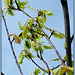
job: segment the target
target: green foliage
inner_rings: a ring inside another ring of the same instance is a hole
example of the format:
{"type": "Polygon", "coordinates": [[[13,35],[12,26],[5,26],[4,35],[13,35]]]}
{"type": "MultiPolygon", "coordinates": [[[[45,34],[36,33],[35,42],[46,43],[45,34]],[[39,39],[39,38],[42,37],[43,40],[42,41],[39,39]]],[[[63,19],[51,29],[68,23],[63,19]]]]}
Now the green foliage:
{"type": "Polygon", "coordinates": [[[36,69],[35,67],[34,75],[37,75],[41,72],[40,69],[36,69]]]}
{"type": "Polygon", "coordinates": [[[54,38],[64,39],[65,37],[65,35],[64,34],[59,32],[57,33],[54,32],[54,34],[53,32],[54,38]]]}
{"type": "Polygon", "coordinates": [[[19,56],[18,63],[19,65],[23,63],[23,58],[24,60],[25,55],[21,52],[19,56]]]}
{"type": "Polygon", "coordinates": [[[24,39],[28,36],[28,32],[30,32],[25,28],[24,27],[22,35],[23,39],[24,39]]]}
{"type": "MultiPolygon", "coordinates": [[[[24,57],[28,59],[29,61],[31,58],[35,58],[37,57],[33,55],[33,51],[37,52],[37,51],[42,53],[43,55],[44,51],[45,48],[45,50],[49,49],[53,49],[53,47],[51,46],[46,45],[42,44],[44,43],[44,39],[41,43],[41,41],[44,35],[41,29],[40,30],[40,26],[43,30],[45,29],[49,31],[49,32],[54,34],[51,34],[55,37],[53,38],[64,39],[65,37],[66,36],[62,33],[50,28],[45,26],[46,21],[47,23],[47,18],[48,16],[52,16],[55,14],[53,14],[51,9],[50,11],[39,9],[41,10],[37,9],[37,10],[33,8],[28,5],[28,8],[35,11],[35,13],[36,11],[38,15],[37,15],[34,17],[27,20],[24,25],[21,25],[20,21],[18,22],[19,28],[21,31],[21,32],[18,36],[15,34],[9,34],[8,37],[15,35],[13,36],[15,37],[13,37],[15,41],[15,43],[16,43],[20,44],[23,39],[25,41],[24,46],[24,50],[22,50],[19,56],[19,57],[18,61],[19,65],[23,63],[23,61],[24,57]],[[37,22],[37,23],[35,22],[36,20],[37,22]],[[38,22],[39,26],[37,24],[38,22]]],[[[74,64],[73,60],[72,62],[72,67],[66,66],[62,66],[56,70],[50,70],[50,72],[54,75],[63,75],[65,73],[69,73],[67,74],[73,75],[73,71],[74,69],[72,68],[74,64]]],[[[11,1],[15,4],[13,4],[11,4],[10,0],[4,0],[5,5],[2,11],[3,11],[4,14],[4,11],[6,8],[5,17],[7,13],[8,14],[11,16],[14,16],[13,10],[14,11],[16,10],[12,7],[15,7],[18,11],[17,7],[13,6],[16,4],[15,3],[14,1],[14,0],[11,1]]],[[[25,9],[27,4],[28,4],[28,1],[17,0],[18,5],[20,9],[24,10],[25,9]]],[[[39,75],[40,71],[41,73],[40,69],[35,69],[34,74],[35,75],[39,75]]],[[[61,59],[59,58],[55,58],[57,59],[53,59],[50,61],[58,61],[61,59]]],[[[45,75],[45,73],[48,73],[48,70],[45,70],[43,67],[44,73],[41,75],[45,75]]],[[[66,55],[65,55],[63,60],[66,61],[66,55]]],[[[50,35],[49,35],[45,33],[45,34],[48,38],[50,35]]],[[[66,45],[64,42],[64,47],[65,49],[66,45]]]]}
{"type": "Polygon", "coordinates": [[[36,47],[36,43],[33,41],[32,40],[31,45],[34,49],[36,47]]]}
{"type": "Polygon", "coordinates": [[[28,1],[24,1],[26,2],[20,0],[16,0],[18,1],[18,4],[19,8],[23,9],[27,8],[25,7],[28,3],[28,1]]]}
{"type": "Polygon", "coordinates": [[[54,33],[53,34],[54,38],[63,39],[65,39],[65,35],[64,34],[53,29],[51,29],[47,27],[44,28],[50,31],[54,33]]]}
{"type": "Polygon", "coordinates": [[[40,51],[42,54],[44,50],[43,49],[40,43],[39,42],[37,49],[40,50],[40,51]]]}
{"type": "Polygon", "coordinates": [[[72,68],[74,68],[74,60],[72,60],[72,68]]]}
{"type": "Polygon", "coordinates": [[[43,10],[43,13],[49,16],[53,16],[55,14],[51,13],[53,10],[47,11],[48,10],[43,10]]]}
{"type": "Polygon", "coordinates": [[[25,28],[26,24],[26,22],[22,27],[19,20],[18,24],[21,31],[22,30],[25,28]]]}
{"type": "Polygon", "coordinates": [[[59,69],[55,70],[50,70],[51,73],[53,73],[53,75],[63,75],[65,73],[69,72],[71,74],[69,75],[73,75],[73,68],[72,68],[68,66],[63,66],[65,67],[61,66],[59,69]]]}
{"type": "Polygon", "coordinates": [[[59,58],[55,58],[57,59],[53,59],[50,61],[59,61],[61,59],[59,58]]]}
{"type": "Polygon", "coordinates": [[[44,23],[46,23],[46,19],[39,17],[37,17],[38,23],[39,23],[41,28],[44,28],[45,27],[44,23]]]}
{"type": "Polygon", "coordinates": [[[4,0],[5,6],[9,4],[10,4],[10,0],[4,0]]]}
{"type": "Polygon", "coordinates": [[[28,5],[28,8],[35,11],[37,10],[33,8],[28,5]]]}
{"type": "Polygon", "coordinates": [[[53,47],[52,46],[48,46],[44,45],[44,49],[46,50],[47,49],[53,49],[53,47]]]}
{"type": "Polygon", "coordinates": [[[66,49],[66,42],[64,42],[64,49],[66,49]]]}
{"type": "Polygon", "coordinates": [[[14,16],[13,10],[10,8],[8,8],[5,14],[6,16],[7,12],[10,16],[14,16]]]}
{"type": "Polygon", "coordinates": [[[29,50],[31,47],[31,45],[30,40],[26,39],[25,42],[24,46],[28,48],[29,50]]]}

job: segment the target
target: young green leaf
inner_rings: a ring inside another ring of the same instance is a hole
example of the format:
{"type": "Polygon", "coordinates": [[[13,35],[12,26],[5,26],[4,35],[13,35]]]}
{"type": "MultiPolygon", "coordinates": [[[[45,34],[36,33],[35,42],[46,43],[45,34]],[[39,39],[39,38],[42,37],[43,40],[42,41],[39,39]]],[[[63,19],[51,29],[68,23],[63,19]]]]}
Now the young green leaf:
{"type": "Polygon", "coordinates": [[[18,61],[19,65],[23,63],[23,58],[24,60],[25,55],[21,52],[19,56],[19,57],[18,61]]]}
{"type": "Polygon", "coordinates": [[[29,50],[31,47],[31,43],[29,39],[26,39],[25,42],[24,46],[28,48],[29,50]]]}
{"type": "Polygon", "coordinates": [[[10,16],[14,16],[14,14],[12,10],[13,9],[8,8],[7,11],[9,15],[10,13],[10,16]]]}
{"type": "Polygon", "coordinates": [[[26,24],[26,22],[22,27],[19,20],[18,24],[21,31],[22,30],[25,28],[26,24]]]}
{"type": "Polygon", "coordinates": [[[33,19],[29,19],[28,22],[29,26],[32,27],[33,23],[33,19]]]}
{"type": "Polygon", "coordinates": [[[25,7],[28,3],[28,1],[24,1],[26,2],[20,0],[16,0],[18,1],[19,8],[23,9],[27,8],[25,7]]]}
{"type": "Polygon", "coordinates": [[[39,43],[37,49],[40,50],[40,51],[42,54],[44,50],[43,49],[41,45],[39,43]]]}
{"type": "Polygon", "coordinates": [[[22,36],[24,40],[28,35],[29,32],[27,28],[24,28],[23,31],[22,36]]]}
{"type": "Polygon", "coordinates": [[[53,49],[53,47],[52,46],[48,46],[44,45],[44,49],[46,50],[47,49],[53,49]]]}
{"type": "Polygon", "coordinates": [[[9,4],[10,4],[10,0],[4,0],[5,6],[9,4]]]}
{"type": "Polygon", "coordinates": [[[35,67],[34,75],[37,75],[41,72],[40,69],[36,69],[35,67]]]}
{"type": "Polygon", "coordinates": [[[28,8],[33,10],[35,11],[37,10],[33,8],[28,5],[28,8]]]}
{"type": "Polygon", "coordinates": [[[64,39],[65,37],[66,36],[62,33],[58,32],[59,33],[54,32],[54,34],[53,32],[54,38],[64,39]]]}
{"type": "Polygon", "coordinates": [[[39,17],[37,17],[39,23],[46,23],[46,19],[39,17]]]}
{"type": "Polygon", "coordinates": [[[59,58],[55,58],[57,59],[53,59],[50,61],[59,61],[61,59],[59,58]]]}
{"type": "Polygon", "coordinates": [[[43,10],[43,13],[49,16],[50,15],[51,16],[55,14],[51,13],[53,10],[47,11],[48,10],[43,10]]]}

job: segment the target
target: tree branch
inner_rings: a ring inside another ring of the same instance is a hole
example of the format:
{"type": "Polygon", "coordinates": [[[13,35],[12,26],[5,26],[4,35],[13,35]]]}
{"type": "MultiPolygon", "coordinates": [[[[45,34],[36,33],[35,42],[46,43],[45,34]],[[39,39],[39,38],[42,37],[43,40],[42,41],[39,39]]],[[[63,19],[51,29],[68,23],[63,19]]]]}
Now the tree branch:
{"type": "Polygon", "coordinates": [[[51,70],[53,70],[59,67],[60,66],[62,65],[57,65],[57,66],[52,68],[51,70]]]}
{"type": "Polygon", "coordinates": [[[43,59],[41,51],[40,52],[40,56],[39,56],[42,61],[44,62],[47,67],[48,71],[48,75],[50,75],[50,70],[48,65],[46,61],[43,59]]]}
{"type": "MultiPolygon", "coordinates": [[[[21,75],[23,75],[22,71],[18,63],[16,55],[15,55],[15,52],[14,52],[13,46],[9,36],[8,39],[11,47],[12,52],[15,59],[17,65],[20,72],[21,73],[21,75]]],[[[9,32],[7,27],[5,18],[4,18],[3,12],[2,12],[2,16],[4,21],[4,25],[5,25],[6,31],[8,36],[9,35],[9,32]]],[[[2,11],[2,10],[1,10],[2,11]]]]}
{"type": "Polygon", "coordinates": [[[71,66],[72,68],[72,61],[71,52],[71,48],[70,35],[70,25],[69,16],[68,9],[67,0],[60,0],[63,8],[64,19],[65,27],[65,35],[66,47],[66,58],[67,66],[71,66]]]}
{"type": "Polygon", "coordinates": [[[50,39],[54,32],[51,32],[51,36],[50,34],[49,38],[50,39]]]}
{"type": "Polygon", "coordinates": [[[40,67],[32,58],[30,58],[33,63],[39,68],[43,71],[46,71],[40,67]]]}

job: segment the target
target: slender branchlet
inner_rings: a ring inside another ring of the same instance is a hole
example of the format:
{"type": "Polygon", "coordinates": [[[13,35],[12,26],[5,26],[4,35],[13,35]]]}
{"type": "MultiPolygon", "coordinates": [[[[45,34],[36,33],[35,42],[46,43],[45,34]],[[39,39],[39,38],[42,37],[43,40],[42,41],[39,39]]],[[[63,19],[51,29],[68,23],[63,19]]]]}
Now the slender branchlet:
{"type": "MultiPolygon", "coordinates": [[[[13,47],[10,37],[8,37],[8,38],[11,48],[13,55],[14,56],[15,60],[18,67],[18,68],[21,74],[21,75],[23,75],[23,73],[18,63],[16,55],[15,54],[13,47]]],[[[4,17],[3,12],[2,12],[2,16],[4,21],[5,28],[8,36],[9,35],[9,31],[8,31],[7,24],[6,24],[6,21],[4,17]]],[[[2,10],[1,10],[2,11],[2,10]]]]}

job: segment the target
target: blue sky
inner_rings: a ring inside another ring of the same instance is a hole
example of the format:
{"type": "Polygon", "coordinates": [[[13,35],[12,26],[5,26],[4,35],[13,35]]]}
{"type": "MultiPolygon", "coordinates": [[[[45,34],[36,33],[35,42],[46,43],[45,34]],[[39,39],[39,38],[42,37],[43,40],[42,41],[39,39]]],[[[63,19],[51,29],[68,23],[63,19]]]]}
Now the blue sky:
{"type": "MultiPolygon", "coordinates": [[[[53,16],[48,17],[48,19],[46,25],[47,26],[53,29],[55,29],[63,33],[65,33],[64,30],[64,22],[63,13],[62,6],[60,2],[60,0],[29,0],[29,5],[34,8],[37,9],[49,10],[53,10],[52,13],[56,14],[53,16]]],[[[15,60],[13,55],[8,41],[7,36],[4,25],[3,21],[2,24],[2,71],[3,73],[4,71],[5,75],[20,75],[20,73],[16,65],[15,64],[15,60]]],[[[22,26],[25,22],[26,20],[27,22],[27,19],[29,18],[20,12],[18,11],[13,13],[15,13],[15,16],[11,16],[7,15],[6,18],[7,24],[9,31],[10,35],[12,33],[18,34],[22,31],[19,30],[18,23],[20,20],[22,26]]],[[[37,68],[33,63],[25,58],[23,62],[24,63],[20,65],[22,70],[24,74],[25,75],[30,75],[32,73],[33,75],[33,70],[34,72],[35,68],[37,68]]],[[[48,63],[50,68],[52,68],[52,66],[57,66],[55,65],[59,64],[59,62],[55,62],[49,61],[56,58],[58,58],[54,50],[46,50],[44,53],[43,58],[44,56],[44,58],[48,63]]],[[[53,43],[54,44],[61,55],[63,57],[64,54],[65,56],[65,50],[63,44],[64,44],[64,40],[57,39],[53,38],[51,38],[51,39],[53,43]]],[[[69,13],[70,19],[71,35],[73,34],[73,0],[68,0],[69,13]]],[[[16,44],[13,42],[14,49],[17,57],[18,58],[21,51],[22,50],[24,49],[23,40],[21,44],[22,45],[16,44]]],[[[33,17],[37,16],[37,13],[27,8],[24,10],[30,15],[33,17]]],[[[46,68],[46,66],[38,59],[34,59],[35,61],[43,67],[46,68]]],[[[1,6],[4,6],[3,0],[2,3],[3,5],[1,6]]],[[[45,42],[48,40],[44,39],[42,39],[46,41],[45,42]]],[[[47,43],[46,43],[47,45],[49,44],[47,43]]]]}

